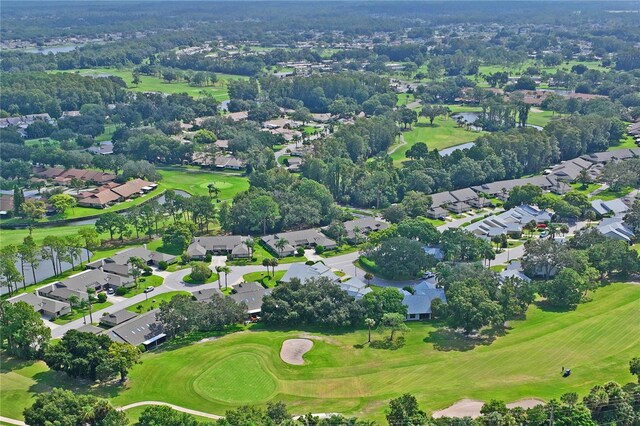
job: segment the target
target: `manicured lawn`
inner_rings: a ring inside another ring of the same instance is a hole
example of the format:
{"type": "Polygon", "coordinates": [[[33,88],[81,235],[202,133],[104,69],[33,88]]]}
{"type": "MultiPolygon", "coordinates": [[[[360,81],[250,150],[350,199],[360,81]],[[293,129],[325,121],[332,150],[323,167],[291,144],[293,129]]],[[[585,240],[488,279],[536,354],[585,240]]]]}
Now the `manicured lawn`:
{"type": "MultiPolygon", "coordinates": [[[[87,321],[89,321],[89,312],[87,308],[82,310],[79,308],[74,308],[69,314],[56,318],[52,323],[59,325],[63,325],[68,323],[72,321],[86,316],[87,321]]],[[[96,312],[103,309],[107,308],[113,304],[109,301],[102,303],[92,303],[92,312],[96,312]]],[[[98,320],[94,314],[94,321],[98,320]]]]}
{"type": "Polygon", "coordinates": [[[148,300],[144,301],[132,306],[125,309],[135,313],[142,313],[158,308],[162,301],[170,301],[174,296],[182,294],[185,295],[190,295],[190,293],[185,291],[175,291],[171,292],[163,293],[157,295],[152,292],[148,294],[148,300]]]}
{"type": "Polygon", "coordinates": [[[132,85],[132,70],[128,69],[104,68],[97,68],[95,69],[81,69],[69,71],[70,72],[76,72],[82,75],[89,76],[101,75],[106,74],[121,77],[125,82],[130,90],[136,92],[160,92],[169,94],[186,93],[193,97],[197,98],[206,95],[212,95],[219,101],[228,100],[227,84],[229,80],[236,79],[247,79],[247,77],[235,75],[216,74],[218,77],[218,81],[214,86],[200,87],[191,86],[186,82],[179,82],[167,83],[159,77],[140,75],[141,83],[137,86],[132,85]]]}
{"type": "Polygon", "coordinates": [[[143,276],[138,279],[138,284],[137,288],[133,288],[129,289],[127,293],[122,296],[126,298],[130,298],[139,294],[143,293],[146,287],[151,286],[156,288],[162,285],[164,281],[164,278],[156,275],[149,276],[143,276]]]}
{"type": "Polygon", "coordinates": [[[203,281],[198,281],[193,279],[190,274],[184,277],[183,281],[188,284],[193,285],[197,285],[209,283],[213,282],[218,280],[219,276],[215,273],[213,273],[210,277],[203,281]]]}
{"type": "Polygon", "coordinates": [[[249,187],[248,180],[244,177],[236,174],[206,171],[195,168],[185,167],[169,167],[158,170],[163,178],[159,185],[165,189],[177,189],[185,191],[192,195],[209,195],[207,186],[213,182],[220,191],[219,197],[222,201],[231,199],[239,192],[246,191],[249,187]]]}
{"type": "Polygon", "coordinates": [[[323,252],[320,256],[324,258],[328,258],[345,254],[352,253],[358,251],[361,247],[361,245],[355,246],[347,244],[343,244],[335,249],[329,251],[323,252]]]}
{"type": "Polygon", "coordinates": [[[639,146],[637,146],[633,137],[629,135],[626,135],[624,139],[622,140],[620,144],[611,146],[608,149],[608,151],[612,151],[622,149],[636,148],[639,146]]]}
{"type": "MultiPolygon", "coordinates": [[[[65,237],[77,234],[79,230],[83,228],[92,227],[92,225],[70,225],[68,226],[64,226],[40,228],[34,228],[32,235],[36,244],[41,245],[44,238],[49,235],[53,235],[59,237],[65,237]]],[[[30,234],[28,229],[15,229],[10,230],[6,229],[2,229],[0,232],[0,248],[12,244],[16,245],[21,244],[24,238],[30,234]]]]}
{"type": "Polygon", "coordinates": [[[592,183],[587,185],[585,189],[581,183],[573,183],[569,185],[571,186],[573,191],[575,191],[586,194],[587,195],[598,189],[601,185],[596,183],[592,183]]]}
{"type": "Polygon", "coordinates": [[[630,193],[634,188],[632,187],[624,187],[617,191],[613,191],[610,189],[605,190],[597,194],[594,198],[599,199],[606,201],[615,199],[623,197],[630,193]]]}
{"type": "Polygon", "coordinates": [[[253,249],[252,258],[250,259],[239,259],[229,260],[225,263],[230,266],[235,266],[258,265],[262,265],[262,261],[267,258],[274,258],[261,244],[255,244],[253,249]]]}
{"type": "Polygon", "coordinates": [[[266,272],[254,272],[243,275],[243,280],[246,282],[258,282],[267,288],[271,288],[275,287],[277,283],[284,275],[286,271],[275,271],[275,274],[271,275],[266,272]]]}
{"type": "MultiPolygon", "coordinates": [[[[392,351],[359,346],[366,342],[366,330],[326,333],[309,330],[315,336],[313,349],[305,355],[305,366],[291,366],[280,361],[279,352],[283,340],[300,336],[301,331],[242,332],[224,336],[214,341],[143,354],[143,363],[133,367],[126,388],[93,390],[99,394],[109,396],[116,407],[142,400],[157,400],[216,414],[224,414],[225,410],[245,404],[262,405],[271,400],[286,402],[292,413],[319,412],[335,412],[383,421],[383,412],[388,400],[407,392],[415,395],[423,408],[430,412],[447,406],[463,398],[514,400],[531,397],[548,400],[572,391],[584,396],[592,386],[613,380],[622,384],[636,381],[628,370],[628,360],[637,355],[640,339],[637,329],[637,302],[640,295],[640,286],[614,284],[596,291],[591,301],[570,312],[550,312],[534,306],[529,309],[526,320],[512,321],[505,335],[497,338],[490,344],[474,346],[471,341],[440,329],[437,323],[410,323],[403,347],[392,351]],[[560,377],[561,366],[572,368],[573,374],[567,380],[560,377]]],[[[34,393],[48,391],[52,385],[66,388],[72,384],[63,376],[49,371],[42,362],[20,366],[3,363],[0,403],[1,415],[20,419],[24,407],[32,403],[34,393]]],[[[373,338],[378,340],[384,337],[374,332],[373,338]]]]}
{"type": "Polygon", "coordinates": [[[403,132],[404,138],[407,143],[399,147],[392,152],[391,156],[395,163],[400,163],[406,160],[406,153],[415,143],[420,142],[426,143],[429,150],[446,148],[473,141],[483,134],[482,132],[468,131],[461,127],[450,117],[436,117],[433,127],[429,124],[429,120],[425,117],[420,117],[418,123],[414,125],[412,130],[403,132]]]}
{"type": "MultiPolygon", "coordinates": [[[[600,65],[600,62],[596,61],[590,62],[573,60],[564,62],[556,66],[545,66],[541,61],[537,61],[534,59],[528,59],[521,64],[508,66],[494,65],[481,65],[479,68],[479,72],[483,74],[495,73],[496,72],[507,71],[513,75],[521,75],[529,66],[534,66],[542,72],[547,72],[553,75],[557,70],[570,71],[573,66],[579,64],[583,64],[588,68],[607,72],[609,69],[600,65]]],[[[485,82],[481,78],[479,82],[485,82]]]]}

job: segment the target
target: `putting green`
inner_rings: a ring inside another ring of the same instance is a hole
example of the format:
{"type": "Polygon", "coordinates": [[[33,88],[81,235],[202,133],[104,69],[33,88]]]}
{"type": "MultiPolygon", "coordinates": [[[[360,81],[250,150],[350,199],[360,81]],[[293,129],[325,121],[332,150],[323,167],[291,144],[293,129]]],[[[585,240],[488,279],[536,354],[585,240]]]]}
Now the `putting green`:
{"type": "Polygon", "coordinates": [[[221,401],[227,403],[246,404],[260,402],[265,402],[273,396],[277,386],[273,376],[259,357],[249,352],[245,352],[224,358],[206,370],[193,381],[193,388],[196,393],[206,399],[221,401]]]}

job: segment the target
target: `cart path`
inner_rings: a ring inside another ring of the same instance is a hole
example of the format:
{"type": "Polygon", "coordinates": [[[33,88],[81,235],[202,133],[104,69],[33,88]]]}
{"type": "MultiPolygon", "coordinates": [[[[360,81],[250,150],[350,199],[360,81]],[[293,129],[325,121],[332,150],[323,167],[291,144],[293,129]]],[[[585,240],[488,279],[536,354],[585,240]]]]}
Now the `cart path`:
{"type": "Polygon", "coordinates": [[[27,424],[22,421],[9,418],[2,416],[0,416],[0,422],[12,425],[23,426],[27,426],[25,425],[27,424]]]}
{"type": "MultiPolygon", "coordinates": [[[[167,406],[177,411],[197,416],[213,419],[221,419],[225,417],[213,414],[191,409],[168,403],[157,401],[141,401],[117,408],[118,411],[125,411],[132,408],[151,405],[154,406],[167,406]]],[[[311,413],[312,416],[320,418],[328,418],[339,413],[311,413]]],[[[295,420],[305,415],[299,415],[292,417],[295,420]]],[[[21,422],[20,422],[15,424],[25,425],[21,422]]]]}
{"type": "Polygon", "coordinates": [[[399,136],[400,143],[396,145],[390,150],[388,151],[388,155],[391,155],[396,151],[403,146],[407,144],[406,139],[405,141],[404,136],[401,132],[399,136]]]}

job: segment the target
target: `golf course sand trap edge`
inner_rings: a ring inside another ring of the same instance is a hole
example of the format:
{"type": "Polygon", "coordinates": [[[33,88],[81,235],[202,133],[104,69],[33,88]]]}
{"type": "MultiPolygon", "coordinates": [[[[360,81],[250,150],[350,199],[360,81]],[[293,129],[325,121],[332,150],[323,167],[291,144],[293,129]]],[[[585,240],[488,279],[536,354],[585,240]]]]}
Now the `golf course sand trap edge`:
{"type": "MultiPolygon", "coordinates": [[[[433,413],[433,418],[448,417],[453,417],[457,418],[468,417],[476,418],[481,415],[480,411],[484,403],[483,401],[468,399],[464,399],[457,402],[445,409],[437,411],[433,413]]],[[[532,398],[523,399],[507,404],[508,408],[520,407],[525,409],[533,407],[537,405],[544,404],[544,401],[532,398]]]]}
{"type": "Polygon", "coordinates": [[[313,341],[306,339],[301,339],[288,339],[283,342],[280,354],[281,359],[285,362],[292,365],[304,365],[303,355],[309,351],[313,346],[313,341]]]}

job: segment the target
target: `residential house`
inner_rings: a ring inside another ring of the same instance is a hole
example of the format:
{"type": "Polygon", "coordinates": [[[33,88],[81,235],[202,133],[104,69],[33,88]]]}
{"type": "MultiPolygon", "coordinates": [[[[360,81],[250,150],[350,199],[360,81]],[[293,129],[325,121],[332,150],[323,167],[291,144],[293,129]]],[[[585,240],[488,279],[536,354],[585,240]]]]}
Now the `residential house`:
{"type": "Polygon", "coordinates": [[[321,262],[318,262],[312,265],[308,265],[300,263],[292,263],[289,268],[279,282],[290,283],[293,279],[297,279],[303,283],[310,279],[313,279],[323,277],[329,278],[331,281],[338,282],[340,281],[340,277],[335,274],[330,268],[321,262]]]}
{"type": "Polygon", "coordinates": [[[223,169],[240,170],[245,167],[245,162],[242,160],[230,155],[224,156],[217,156],[214,161],[215,169],[223,169]]]}
{"type": "Polygon", "coordinates": [[[505,269],[498,274],[499,281],[503,281],[508,278],[515,278],[528,282],[532,281],[531,280],[531,278],[527,276],[524,272],[518,269],[505,269]]]}
{"type": "Polygon", "coordinates": [[[598,216],[606,216],[611,215],[615,216],[620,215],[624,213],[630,209],[623,201],[619,199],[615,199],[607,201],[604,201],[600,199],[596,199],[591,202],[591,206],[598,216]]]}
{"type": "Polygon", "coordinates": [[[165,262],[171,264],[177,261],[177,256],[172,255],[149,250],[143,246],[134,247],[120,251],[110,257],[91,262],[86,265],[88,268],[116,274],[126,277],[130,276],[130,271],[129,258],[136,257],[142,259],[148,266],[159,266],[160,262],[165,262]]]}
{"type": "Polygon", "coordinates": [[[138,315],[132,312],[125,309],[125,310],[118,311],[111,314],[103,315],[100,319],[100,323],[106,326],[113,327],[121,324],[134,318],[138,316],[138,315]]]}
{"type": "Polygon", "coordinates": [[[249,247],[244,243],[249,237],[231,235],[226,236],[216,236],[194,237],[186,252],[193,258],[200,259],[204,258],[207,254],[218,255],[225,255],[234,258],[247,258],[251,255],[249,247]]]}
{"type": "Polygon", "coordinates": [[[196,291],[192,293],[192,299],[193,299],[199,302],[210,302],[214,295],[222,296],[224,294],[220,290],[213,288],[208,289],[203,289],[196,291]]]}
{"type": "Polygon", "coordinates": [[[372,292],[372,289],[367,286],[368,285],[356,277],[354,277],[344,282],[338,282],[337,285],[344,291],[351,296],[358,300],[362,299],[368,293],[372,292]]]}
{"type": "Polygon", "coordinates": [[[115,342],[124,343],[128,343],[134,346],[138,346],[142,345],[147,349],[153,349],[163,342],[166,338],[164,331],[163,325],[156,317],[158,310],[152,310],[133,319],[131,319],[102,333],[115,342]]]}
{"type": "Polygon", "coordinates": [[[72,276],[66,279],[38,289],[39,295],[45,297],[65,302],[68,302],[73,295],[82,300],[88,299],[87,289],[92,288],[97,292],[111,288],[128,287],[133,284],[133,278],[107,273],[99,269],[91,269],[72,276]]]}
{"type": "Polygon", "coordinates": [[[247,307],[247,313],[253,317],[261,312],[262,302],[263,298],[271,293],[271,289],[266,289],[258,283],[254,282],[242,283],[233,287],[232,294],[229,296],[238,304],[244,303],[247,307]]]}
{"type": "Polygon", "coordinates": [[[105,330],[102,328],[98,327],[91,324],[86,324],[81,327],[77,329],[78,332],[89,333],[96,335],[101,333],[105,330]]]}
{"type": "Polygon", "coordinates": [[[527,205],[523,205],[509,210],[497,215],[487,217],[477,222],[468,225],[465,229],[479,237],[491,238],[491,237],[504,234],[513,235],[521,234],[525,226],[532,221],[538,224],[547,222],[551,220],[552,214],[545,210],[541,210],[535,207],[527,205]]]}
{"type": "Polygon", "coordinates": [[[336,247],[336,242],[314,229],[286,232],[263,236],[261,240],[272,252],[278,254],[280,257],[294,255],[298,247],[307,248],[321,246],[327,249],[332,249],[336,247]],[[281,249],[276,245],[279,240],[285,240],[286,244],[281,249]]]}
{"type": "Polygon", "coordinates": [[[374,217],[363,217],[360,218],[344,222],[344,226],[347,234],[346,237],[349,241],[355,242],[356,240],[361,241],[361,236],[366,236],[372,232],[386,229],[390,226],[387,222],[377,219],[374,217]],[[356,230],[358,230],[358,235],[356,235],[356,230]]]}
{"type": "Polygon", "coordinates": [[[446,298],[444,290],[440,288],[436,288],[435,285],[427,285],[420,287],[416,286],[415,294],[412,294],[403,290],[402,291],[404,295],[403,303],[407,308],[407,313],[406,320],[409,321],[426,320],[431,319],[432,313],[432,304],[433,300],[438,299],[446,303],[446,298]]]}
{"type": "Polygon", "coordinates": [[[565,161],[551,169],[550,174],[556,177],[556,179],[560,181],[571,182],[575,181],[579,177],[580,173],[584,170],[588,171],[593,164],[589,161],[585,160],[582,158],[576,158],[574,159],[565,161]]]}
{"type": "Polygon", "coordinates": [[[105,141],[100,143],[99,147],[93,146],[88,148],[87,151],[93,154],[98,155],[109,155],[113,154],[113,143],[110,141],[105,141]]]}
{"type": "Polygon", "coordinates": [[[631,243],[635,240],[635,235],[632,228],[625,224],[622,217],[613,217],[604,219],[597,225],[597,230],[606,237],[631,243]]]}
{"type": "Polygon", "coordinates": [[[71,307],[69,303],[42,297],[34,293],[26,293],[9,299],[10,303],[24,302],[31,306],[35,311],[39,313],[44,317],[48,319],[53,319],[71,312],[71,307]]]}
{"type": "Polygon", "coordinates": [[[424,246],[423,249],[425,254],[429,256],[433,256],[436,260],[441,261],[444,259],[444,254],[441,248],[439,247],[424,246]]]}
{"type": "Polygon", "coordinates": [[[0,197],[0,218],[9,218],[13,216],[14,210],[14,199],[13,195],[3,194],[0,197]]]}

